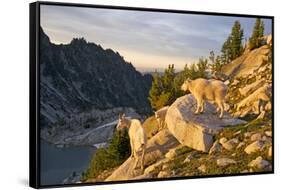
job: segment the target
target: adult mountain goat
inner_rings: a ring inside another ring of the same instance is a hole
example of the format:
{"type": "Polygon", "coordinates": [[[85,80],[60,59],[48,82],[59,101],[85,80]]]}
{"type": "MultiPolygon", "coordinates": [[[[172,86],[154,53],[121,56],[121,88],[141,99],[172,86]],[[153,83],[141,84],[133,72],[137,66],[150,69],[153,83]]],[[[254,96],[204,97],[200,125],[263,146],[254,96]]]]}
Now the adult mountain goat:
{"type": "Polygon", "coordinates": [[[221,118],[223,117],[224,109],[225,97],[227,93],[227,87],[222,81],[216,80],[208,80],[200,78],[199,79],[193,80],[188,79],[182,84],[181,89],[182,90],[187,92],[189,91],[195,98],[197,102],[197,108],[195,112],[195,114],[202,113],[204,110],[204,101],[206,100],[210,102],[211,103],[216,103],[217,107],[217,112],[220,111],[220,113],[219,117],[221,118]]]}
{"type": "Polygon", "coordinates": [[[116,129],[118,130],[116,131],[122,130],[126,128],[128,129],[129,139],[130,137],[131,154],[131,158],[135,158],[136,159],[134,167],[134,169],[136,168],[140,158],[141,158],[141,169],[143,172],[144,166],[144,160],[145,152],[147,141],[147,137],[143,128],[140,121],[137,119],[132,119],[132,120],[125,118],[125,114],[120,114],[119,116],[119,120],[116,129]],[[141,152],[141,157],[138,156],[138,153],[141,152]]]}

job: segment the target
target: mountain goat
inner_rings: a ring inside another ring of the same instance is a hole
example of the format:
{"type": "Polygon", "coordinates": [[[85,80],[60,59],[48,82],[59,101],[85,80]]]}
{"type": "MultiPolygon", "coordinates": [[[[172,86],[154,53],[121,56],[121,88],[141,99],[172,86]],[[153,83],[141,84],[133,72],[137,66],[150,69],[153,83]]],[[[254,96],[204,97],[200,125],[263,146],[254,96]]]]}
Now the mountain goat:
{"type": "Polygon", "coordinates": [[[208,80],[200,78],[199,79],[193,80],[187,80],[182,84],[181,89],[182,90],[187,92],[190,91],[190,92],[195,98],[197,102],[197,108],[195,112],[195,114],[202,113],[204,110],[204,101],[206,100],[210,102],[211,103],[216,103],[217,105],[217,112],[220,111],[220,113],[219,117],[222,118],[222,116],[223,118],[225,97],[228,89],[226,85],[221,81],[217,80],[208,80]]]}
{"type": "Polygon", "coordinates": [[[169,107],[170,106],[166,106],[160,109],[155,112],[155,117],[159,126],[159,130],[163,129],[164,128],[166,124],[165,123],[165,119],[167,111],[169,107]]]}
{"type": "Polygon", "coordinates": [[[134,168],[136,168],[139,161],[138,153],[141,151],[141,169],[143,172],[144,166],[144,158],[146,149],[147,139],[145,132],[142,126],[140,121],[137,119],[132,119],[132,120],[125,118],[125,114],[120,114],[119,116],[119,120],[116,128],[118,132],[119,131],[125,129],[125,128],[128,129],[129,139],[130,137],[131,154],[131,158],[136,158],[134,168]]]}

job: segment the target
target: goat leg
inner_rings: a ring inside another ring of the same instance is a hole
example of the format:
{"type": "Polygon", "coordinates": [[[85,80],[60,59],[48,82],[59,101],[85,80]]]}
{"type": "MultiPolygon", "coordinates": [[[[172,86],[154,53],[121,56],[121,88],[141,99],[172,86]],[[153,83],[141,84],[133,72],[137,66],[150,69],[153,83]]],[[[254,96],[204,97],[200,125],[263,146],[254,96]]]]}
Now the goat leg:
{"type": "Polygon", "coordinates": [[[144,158],[145,154],[145,146],[143,146],[143,148],[141,158],[141,170],[143,174],[144,168],[144,160],[145,156],[144,158]]]}

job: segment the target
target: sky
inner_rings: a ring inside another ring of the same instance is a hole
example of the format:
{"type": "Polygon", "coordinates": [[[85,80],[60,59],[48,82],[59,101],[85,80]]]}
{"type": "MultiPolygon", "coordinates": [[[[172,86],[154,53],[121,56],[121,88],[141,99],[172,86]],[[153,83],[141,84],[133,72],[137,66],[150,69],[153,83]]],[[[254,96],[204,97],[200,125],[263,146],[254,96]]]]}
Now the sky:
{"type": "MultiPolygon", "coordinates": [[[[201,56],[208,57],[211,50],[218,54],[224,41],[230,33],[235,20],[239,20],[244,31],[244,36],[248,39],[251,35],[253,26],[256,18],[217,16],[171,13],[139,11],[119,10],[95,8],[75,7],[45,5],[41,5],[40,23],[45,33],[49,36],[52,43],[59,44],[68,44],[74,38],[83,37],[89,42],[93,42],[100,45],[105,49],[109,48],[118,52],[123,56],[126,61],[131,62],[139,71],[152,71],[156,69],[161,70],[167,68],[168,64],[174,64],[177,70],[181,70],[186,64],[195,63],[201,56]]],[[[271,19],[263,19],[265,26],[265,34],[271,34],[271,19]]]]}

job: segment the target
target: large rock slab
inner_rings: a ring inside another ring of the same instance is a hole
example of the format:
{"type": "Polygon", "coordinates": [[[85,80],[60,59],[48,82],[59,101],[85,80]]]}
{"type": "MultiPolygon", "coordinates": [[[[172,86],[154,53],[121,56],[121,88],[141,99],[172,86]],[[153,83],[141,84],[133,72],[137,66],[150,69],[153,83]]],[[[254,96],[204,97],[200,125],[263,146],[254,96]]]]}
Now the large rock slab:
{"type": "Polygon", "coordinates": [[[267,103],[271,104],[272,90],[272,84],[265,83],[264,85],[253,92],[242,100],[236,104],[237,111],[233,114],[236,116],[238,116],[242,117],[248,114],[249,113],[259,114],[263,111],[267,110],[271,110],[271,106],[269,104],[268,108],[266,105],[267,103]]]}
{"type": "Polygon", "coordinates": [[[264,63],[268,61],[268,55],[270,51],[270,48],[266,45],[260,47],[249,52],[245,53],[234,60],[230,63],[227,64],[222,67],[222,72],[226,75],[231,78],[236,78],[248,76],[248,75],[256,72],[264,63]]]}
{"type": "MultiPolygon", "coordinates": [[[[172,136],[168,130],[169,129],[164,129],[159,132],[148,141],[146,151],[145,159],[144,163],[145,167],[164,159],[165,154],[171,149],[172,149],[180,145],[178,141],[172,136]]],[[[108,177],[105,181],[127,180],[134,179],[146,178],[146,175],[141,170],[139,164],[136,169],[135,167],[134,169],[135,158],[129,158],[108,177]]]]}
{"type": "Polygon", "coordinates": [[[253,92],[264,85],[265,81],[263,80],[258,80],[256,81],[251,84],[247,85],[244,87],[240,89],[239,90],[240,94],[243,96],[245,96],[253,92]]]}
{"type": "Polygon", "coordinates": [[[216,113],[216,107],[208,102],[205,103],[205,108],[204,113],[200,114],[194,114],[196,107],[196,101],[193,95],[189,94],[181,97],[176,100],[168,109],[165,121],[169,130],[181,144],[192,148],[201,151],[208,152],[211,147],[213,143],[213,135],[216,134],[226,126],[230,126],[245,123],[245,121],[233,118],[226,112],[221,120],[216,113]]]}

